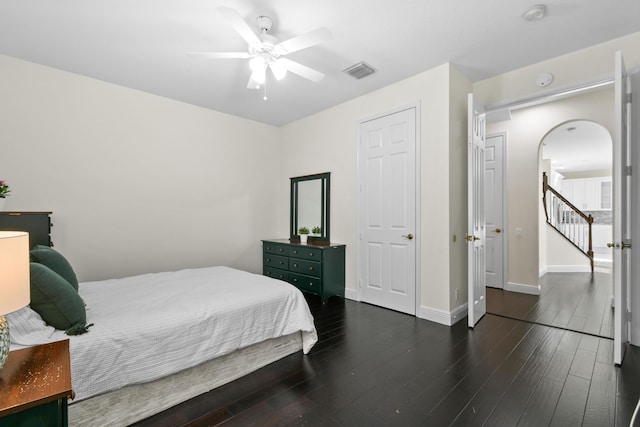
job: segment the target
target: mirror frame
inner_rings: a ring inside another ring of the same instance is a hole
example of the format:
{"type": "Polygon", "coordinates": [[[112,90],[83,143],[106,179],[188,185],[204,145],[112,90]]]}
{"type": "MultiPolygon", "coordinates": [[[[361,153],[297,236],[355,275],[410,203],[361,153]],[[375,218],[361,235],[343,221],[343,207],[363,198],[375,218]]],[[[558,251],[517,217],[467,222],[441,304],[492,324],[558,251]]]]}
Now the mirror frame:
{"type": "Polygon", "coordinates": [[[300,237],[298,234],[298,184],[301,182],[315,180],[321,180],[321,193],[322,197],[321,204],[321,224],[324,224],[321,236],[309,236],[307,241],[311,244],[315,243],[318,244],[328,243],[330,239],[330,172],[315,174],[289,178],[291,179],[290,189],[290,237],[291,241],[299,241],[300,237]]]}

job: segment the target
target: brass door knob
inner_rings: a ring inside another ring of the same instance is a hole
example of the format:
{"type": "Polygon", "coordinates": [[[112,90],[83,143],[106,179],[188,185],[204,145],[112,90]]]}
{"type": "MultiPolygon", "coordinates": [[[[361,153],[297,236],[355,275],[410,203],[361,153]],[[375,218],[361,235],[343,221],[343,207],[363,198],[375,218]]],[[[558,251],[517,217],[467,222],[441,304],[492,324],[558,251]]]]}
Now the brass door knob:
{"type": "Polygon", "coordinates": [[[414,238],[413,234],[409,233],[408,235],[402,235],[402,237],[409,239],[407,240],[412,240],[414,238]]]}
{"type": "Polygon", "coordinates": [[[607,247],[612,248],[614,248],[619,247],[617,243],[616,245],[615,241],[614,243],[607,243],[607,247]]]}
{"type": "Polygon", "coordinates": [[[495,231],[497,233],[501,233],[502,230],[500,228],[496,228],[495,231]]]}

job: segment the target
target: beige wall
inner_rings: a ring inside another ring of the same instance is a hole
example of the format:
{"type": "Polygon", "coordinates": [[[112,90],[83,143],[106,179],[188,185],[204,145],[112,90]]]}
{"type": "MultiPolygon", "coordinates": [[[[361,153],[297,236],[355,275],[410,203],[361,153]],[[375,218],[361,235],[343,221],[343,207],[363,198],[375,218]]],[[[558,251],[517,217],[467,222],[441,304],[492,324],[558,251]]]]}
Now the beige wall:
{"type": "Polygon", "coordinates": [[[0,55],[0,178],[11,184],[12,194],[7,200],[7,210],[53,210],[53,242],[69,258],[82,281],[124,276],[138,273],[217,264],[229,265],[257,272],[261,271],[260,237],[276,234],[279,211],[268,208],[284,189],[274,185],[281,173],[280,129],[8,57],[0,55]]]}
{"type": "MultiPolygon", "coordinates": [[[[282,167],[281,184],[286,186],[289,177],[327,171],[331,171],[331,240],[347,244],[347,272],[346,277],[347,295],[357,298],[357,161],[359,125],[363,120],[407,106],[419,104],[421,115],[420,119],[421,137],[419,142],[421,154],[421,230],[417,233],[421,256],[420,304],[424,309],[447,313],[451,311],[452,279],[457,286],[467,285],[462,276],[466,275],[466,258],[460,250],[464,245],[461,239],[449,250],[452,230],[461,236],[465,230],[459,214],[462,193],[466,190],[466,94],[471,88],[471,83],[450,66],[446,64],[400,82],[365,95],[283,127],[282,138],[282,167]]],[[[288,204],[283,193],[279,218],[288,218],[288,204]]],[[[286,220],[280,224],[280,235],[286,235],[287,226],[286,220]]]]}
{"type": "MultiPolygon", "coordinates": [[[[54,240],[58,248],[67,254],[84,280],[201,265],[225,264],[258,272],[261,265],[259,238],[288,236],[289,177],[325,171],[332,172],[332,240],[347,244],[347,294],[356,295],[357,155],[358,126],[362,120],[412,104],[420,107],[421,230],[417,230],[420,253],[420,306],[427,312],[448,314],[462,304],[454,298],[458,288],[466,301],[466,247],[462,238],[466,231],[466,93],[473,90],[486,105],[543,92],[533,84],[539,72],[553,72],[556,81],[547,91],[612,75],[614,50],[623,49],[629,69],[640,67],[639,33],[472,84],[448,63],[291,124],[277,128],[6,57],[0,56],[0,94],[1,177],[13,186],[9,210],[54,210],[54,240]]],[[[507,131],[509,214],[509,282],[537,284],[538,258],[537,229],[536,207],[515,200],[537,200],[537,145],[546,131],[566,118],[553,111],[521,110],[514,120],[490,131],[507,131]],[[514,227],[523,227],[523,238],[515,239],[514,227]],[[525,123],[525,128],[515,128],[516,121],[525,123]]]]}
{"type": "MultiPolygon", "coordinates": [[[[487,133],[507,132],[507,140],[506,179],[508,227],[507,231],[508,269],[508,282],[517,285],[537,286],[539,273],[545,266],[540,266],[539,239],[540,227],[543,223],[540,218],[541,182],[539,163],[540,144],[545,135],[555,127],[570,120],[591,120],[604,126],[609,132],[613,134],[613,90],[609,88],[595,92],[520,110],[513,111],[511,120],[490,124],[487,128],[487,133]],[[516,236],[516,228],[522,228],[522,235],[516,236]]],[[[554,252],[546,252],[546,262],[561,263],[554,252]],[[550,261],[549,256],[555,256],[550,261]]],[[[547,244],[553,244],[552,237],[547,244]]]]}
{"type": "MultiPolygon", "coordinates": [[[[555,103],[513,112],[513,120],[494,124],[488,127],[488,133],[492,133],[507,130],[507,176],[509,236],[508,241],[508,282],[536,286],[538,279],[538,219],[533,217],[538,211],[534,203],[538,186],[537,171],[538,146],[544,134],[554,126],[568,120],[588,117],[604,125],[612,133],[613,106],[607,113],[592,111],[579,115],[571,110],[575,98],[570,98],[567,105],[555,103]],[[515,238],[515,227],[523,228],[523,236],[515,238]],[[609,118],[603,119],[603,114],[610,114],[609,118]]],[[[632,70],[640,68],[640,32],[615,40],[545,61],[473,84],[473,91],[485,105],[495,105],[554,91],[576,85],[613,77],[614,54],[618,49],[623,52],[627,69],[632,70]],[[535,84],[536,77],[543,72],[551,72],[555,78],[553,84],[543,89],[538,88],[535,84]]],[[[611,90],[592,95],[608,97],[601,102],[612,104],[611,90]]]]}
{"type": "Polygon", "coordinates": [[[480,102],[489,106],[549,92],[553,92],[561,88],[572,87],[576,85],[613,77],[614,65],[614,53],[619,50],[623,52],[627,68],[631,70],[640,68],[640,32],[577,51],[481,81],[474,83],[473,89],[480,102]],[[552,84],[544,88],[539,88],[535,83],[536,78],[543,72],[550,72],[555,76],[552,84]]]}

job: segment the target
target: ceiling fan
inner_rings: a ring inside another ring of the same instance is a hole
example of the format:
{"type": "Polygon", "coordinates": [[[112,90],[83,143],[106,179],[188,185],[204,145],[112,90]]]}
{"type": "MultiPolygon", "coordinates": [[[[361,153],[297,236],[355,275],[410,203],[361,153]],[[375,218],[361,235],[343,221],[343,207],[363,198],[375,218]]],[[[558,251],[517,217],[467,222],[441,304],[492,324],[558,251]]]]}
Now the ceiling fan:
{"type": "Polygon", "coordinates": [[[191,52],[190,55],[218,59],[250,59],[249,64],[252,72],[247,85],[251,89],[259,89],[261,85],[265,83],[267,68],[271,70],[276,79],[281,80],[289,71],[314,82],[324,79],[324,74],[309,67],[284,57],[290,53],[314,46],[330,39],[332,34],[325,28],[320,28],[282,42],[268,33],[273,25],[271,18],[264,16],[259,16],[256,21],[261,34],[254,33],[254,32],[235,9],[224,7],[218,7],[217,11],[227,20],[229,24],[248,44],[248,52],[191,52]]]}

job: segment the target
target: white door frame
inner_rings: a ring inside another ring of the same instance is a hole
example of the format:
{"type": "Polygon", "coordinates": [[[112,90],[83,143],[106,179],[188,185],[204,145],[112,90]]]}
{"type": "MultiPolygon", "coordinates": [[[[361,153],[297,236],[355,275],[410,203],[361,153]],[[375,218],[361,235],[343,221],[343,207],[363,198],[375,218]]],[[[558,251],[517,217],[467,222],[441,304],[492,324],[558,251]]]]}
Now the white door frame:
{"type": "Polygon", "coordinates": [[[631,143],[628,137],[629,128],[628,123],[629,118],[628,111],[631,107],[627,74],[622,53],[618,50],[615,54],[615,114],[613,146],[613,235],[613,259],[614,307],[614,363],[618,365],[622,364],[627,343],[629,342],[628,303],[629,298],[628,291],[630,278],[629,271],[630,266],[631,245],[629,241],[628,216],[627,206],[628,198],[627,145],[631,143]],[[625,244],[629,244],[629,249],[625,249],[625,244]]]}
{"type": "Polygon", "coordinates": [[[502,140],[502,160],[501,164],[502,172],[502,236],[502,267],[503,281],[501,289],[506,290],[508,279],[507,273],[508,259],[508,218],[507,213],[508,201],[508,197],[506,177],[507,175],[506,171],[507,163],[506,165],[507,153],[507,132],[498,132],[486,135],[486,141],[491,138],[500,137],[502,140]]]}
{"type": "MultiPolygon", "coordinates": [[[[629,297],[631,304],[631,312],[636,314],[631,316],[631,326],[630,343],[636,346],[640,346],[640,267],[640,230],[640,186],[640,107],[637,99],[631,107],[631,128],[630,126],[632,149],[632,157],[631,161],[632,165],[632,178],[631,207],[631,228],[632,244],[635,243],[635,248],[631,253],[631,287],[629,297]]],[[[640,87],[640,70],[630,75],[631,81],[631,89],[637,94],[640,87]]]]}
{"type": "MultiPolygon", "coordinates": [[[[381,113],[360,120],[358,127],[363,123],[410,109],[415,109],[416,118],[415,125],[416,129],[415,154],[415,230],[415,281],[415,316],[418,317],[421,301],[421,208],[422,202],[420,197],[421,193],[421,114],[420,101],[415,102],[381,113]]],[[[358,301],[362,301],[361,294],[361,285],[362,281],[360,265],[362,261],[363,251],[361,247],[361,233],[362,225],[360,221],[361,216],[359,200],[357,203],[357,264],[356,268],[357,276],[357,289],[356,296],[358,301]]],[[[360,198],[360,191],[361,185],[360,178],[360,156],[359,143],[361,136],[358,130],[356,149],[357,175],[358,176],[356,193],[360,198]]]]}

